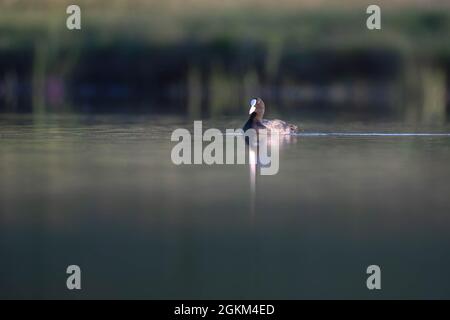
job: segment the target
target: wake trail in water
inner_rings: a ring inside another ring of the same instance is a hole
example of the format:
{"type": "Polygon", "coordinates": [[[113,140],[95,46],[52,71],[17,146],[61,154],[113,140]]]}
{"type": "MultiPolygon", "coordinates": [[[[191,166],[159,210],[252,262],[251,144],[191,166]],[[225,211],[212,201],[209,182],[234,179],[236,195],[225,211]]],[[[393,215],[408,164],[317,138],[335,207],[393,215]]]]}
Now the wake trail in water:
{"type": "Polygon", "coordinates": [[[319,137],[323,136],[340,137],[450,137],[450,133],[390,133],[368,132],[367,133],[361,132],[304,132],[293,134],[293,136],[319,137]]]}
{"type": "MultiPolygon", "coordinates": [[[[310,132],[300,132],[302,133],[289,134],[285,136],[311,137],[450,137],[450,133],[391,133],[369,132],[310,132]]],[[[240,133],[227,133],[224,135],[238,136],[243,135],[240,133]]]]}

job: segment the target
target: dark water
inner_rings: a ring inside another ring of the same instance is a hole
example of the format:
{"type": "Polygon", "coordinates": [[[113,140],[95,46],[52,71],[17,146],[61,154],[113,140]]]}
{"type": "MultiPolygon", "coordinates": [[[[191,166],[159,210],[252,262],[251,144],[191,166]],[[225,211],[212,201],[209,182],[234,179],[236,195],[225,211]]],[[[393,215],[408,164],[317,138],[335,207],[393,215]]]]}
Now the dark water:
{"type": "MultiPolygon", "coordinates": [[[[179,127],[192,127],[192,121],[169,117],[71,116],[32,117],[28,116],[0,116],[0,298],[219,298],[450,298],[450,136],[325,136],[310,134],[329,132],[450,132],[450,127],[428,128],[384,124],[304,122],[306,134],[293,139],[280,148],[280,172],[273,176],[256,176],[255,212],[251,212],[251,190],[248,165],[174,166],[170,160],[172,130],[179,127]],[[82,291],[71,292],[66,289],[66,267],[71,264],[80,265],[82,272],[82,291]],[[382,272],[382,291],[373,292],[366,289],[366,267],[372,264],[380,265],[382,272]]],[[[206,120],[204,126],[222,129],[241,125],[240,119],[206,120]]]]}

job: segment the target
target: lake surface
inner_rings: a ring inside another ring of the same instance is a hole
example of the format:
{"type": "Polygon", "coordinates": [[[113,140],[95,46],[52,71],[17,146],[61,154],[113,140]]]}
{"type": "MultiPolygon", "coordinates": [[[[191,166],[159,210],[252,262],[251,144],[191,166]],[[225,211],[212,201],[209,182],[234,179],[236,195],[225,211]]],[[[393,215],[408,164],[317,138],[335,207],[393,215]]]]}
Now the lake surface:
{"type": "MultiPolygon", "coordinates": [[[[280,150],[280,170],[275,176],[257,176],[253,195],[248,165],[174,165],[169,157],[175,142],[170,141],[171,131],[179,127],[192,128],[193,121],[174,117],[136,116],[28,116],[0,115],[0,298],[137,298],[213,299],[385,298],[450,298],[450,136],[436,135],[408,136],[396,133],[450,133],[450,126],[435,127],[409,126],[390,123],[321,122],[303,121],[304,133],[283,144],[280,150]],[[366,287],[366,267],[372,264],[380,265],[382,273],[382,291],[369,291],[366,287]],[[82,291],[66,290],[66,267],[72,264],[80,265],[82,272],[82,291]],[[373,133],[394,133],[386,136],[373,133]]],[[[222,129],[241,126],[243,119],[226,118],[218,120],[204,120],[204,126],[222,129]]]]}

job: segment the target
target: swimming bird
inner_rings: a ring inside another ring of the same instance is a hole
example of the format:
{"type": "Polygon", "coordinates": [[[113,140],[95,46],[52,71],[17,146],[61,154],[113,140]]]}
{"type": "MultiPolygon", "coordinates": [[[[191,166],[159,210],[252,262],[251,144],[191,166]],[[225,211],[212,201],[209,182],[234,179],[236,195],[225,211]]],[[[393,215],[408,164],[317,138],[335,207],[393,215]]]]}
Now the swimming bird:
{"type": "Polygon", "coordinates": [[[269,131],[275,131],[281,134],[292,134],[297,133],[298,129],[297,125],[290,124],[284,121],[276,119],[272,120],[263,119],[265,111],[265,104],[261,98],[257,98],[251,100],[250,104],[249,117],[243,128],[244,132],[251,128],[256,130],[261,129],[266,129],[269,131]]]}

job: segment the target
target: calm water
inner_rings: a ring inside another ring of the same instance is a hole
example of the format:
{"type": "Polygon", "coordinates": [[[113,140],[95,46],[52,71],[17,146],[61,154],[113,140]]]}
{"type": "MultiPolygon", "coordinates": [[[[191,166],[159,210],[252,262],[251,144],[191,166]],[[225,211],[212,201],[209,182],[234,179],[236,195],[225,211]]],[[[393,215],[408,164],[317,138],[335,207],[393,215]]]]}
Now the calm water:
{"type": "MultiPolygon", "coordinates": [[[[450,136],[316,135],[329,132],[390,133],[403,132],[450,132],[450,127],[430,128],[402,126],[391,124],[335,123],[304,122],[305,135],[293,138],[280,149],[280,172],[274,176],[257,176],[253,211],[248,165],[208,166],[174,166],[170,159],[172,130],[178,127],[192,128],[192,122],[178,118],[105,116],[53,116],[48,119],[28,116],[0,116],[0,298],[271,298],[450,298],[450,136]],[[82,291],[70,293],[66,288],[66,266],[77,263],[82,269],[82,291]],[[377,263],[382,268],[382,291],[370,292],[366,289],[366,266],[377,263]]],[[[242,125],[241,119],[205,120],[205,126],[223,129],[242,125]]]]}

